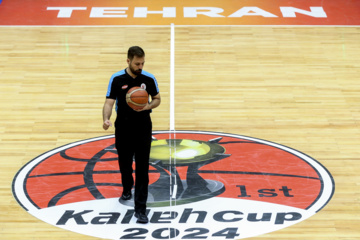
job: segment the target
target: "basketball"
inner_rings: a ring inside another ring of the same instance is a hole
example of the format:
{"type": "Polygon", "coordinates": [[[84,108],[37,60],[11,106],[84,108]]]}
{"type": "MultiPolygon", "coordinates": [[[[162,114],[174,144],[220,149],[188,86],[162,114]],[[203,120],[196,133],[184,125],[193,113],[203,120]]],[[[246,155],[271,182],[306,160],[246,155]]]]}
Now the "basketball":
{"type": "Polygon", "coordinates": [[[140,87],[134,87],[130,89],[129,90],[126,95],[126,101],[129,106],[133,109],[135,110],[139,110],[143,108],[147,103],[149,98],[148,94],[146,90],[140,87]]]}

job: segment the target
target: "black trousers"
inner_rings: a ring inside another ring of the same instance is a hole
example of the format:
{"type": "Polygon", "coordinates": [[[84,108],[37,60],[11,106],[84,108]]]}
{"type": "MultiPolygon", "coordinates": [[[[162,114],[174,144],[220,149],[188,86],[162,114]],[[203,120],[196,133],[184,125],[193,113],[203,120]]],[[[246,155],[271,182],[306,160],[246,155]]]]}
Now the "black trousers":
{"type": "Polygon", "coordinates": [[[134,198],[135,212],[145,214],[148,194],[149,174],[148,176],[149,168],[149,159],[151,147],[152,135],[152,124],[150,116],[133,119],[117,119],[115,125],[115,133],[116,147],[118,154],[118,159],[124,193],[131,190],[134,184],[133,173],[133,160],[135,160],[135,191],[134,198]]]}

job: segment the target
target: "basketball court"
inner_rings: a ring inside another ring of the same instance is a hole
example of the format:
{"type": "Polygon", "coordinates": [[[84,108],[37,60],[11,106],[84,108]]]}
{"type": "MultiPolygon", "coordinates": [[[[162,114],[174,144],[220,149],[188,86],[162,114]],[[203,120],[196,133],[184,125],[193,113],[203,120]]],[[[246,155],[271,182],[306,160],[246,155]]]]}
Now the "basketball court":
{"type": "Polygon", "coordinates": [[[176,1],[171,3],[135,1],[36,1],[2,0],[0,4],[0,116],[1,198],[0,205],[1,239],[241,239],[360,239],[359,147],[360,143],[360,60],[360,4],[355,1],[265,1],[176,1]],[[135,224],[131,202],[118,202],[122,189],[113,142],[114,127],[105,132],[102,128],[102,109],[109,80],[112,74],[125,68],[127,48],[134,45],[142,46],[146,53],[145,70],[155,74],[163,102],[152,113],[153,133],[150,173],[149,225],[135,224]]]}

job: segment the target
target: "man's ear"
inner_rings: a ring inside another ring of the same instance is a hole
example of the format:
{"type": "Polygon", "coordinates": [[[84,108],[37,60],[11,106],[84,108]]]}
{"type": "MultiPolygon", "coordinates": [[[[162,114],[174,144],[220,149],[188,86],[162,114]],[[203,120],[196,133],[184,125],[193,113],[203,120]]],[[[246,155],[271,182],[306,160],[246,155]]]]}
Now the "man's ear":
{"type": "Polygon", "coordinates": [[[130,64],[130,59],[127,59],[127,64],[130,64]]]}

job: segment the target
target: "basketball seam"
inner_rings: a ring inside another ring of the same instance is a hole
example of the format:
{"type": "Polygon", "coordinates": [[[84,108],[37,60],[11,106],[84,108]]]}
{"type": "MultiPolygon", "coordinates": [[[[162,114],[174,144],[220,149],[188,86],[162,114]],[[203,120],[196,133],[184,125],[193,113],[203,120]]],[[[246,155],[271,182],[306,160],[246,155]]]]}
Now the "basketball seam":
{"type": "Polygon", "coordinates": [[[136,106],[142,107],[146,105],[146,103],[142,104],[136,103],[131,100],[131,99],[128,99],[127,102],[132,104],[136,106]]]}

